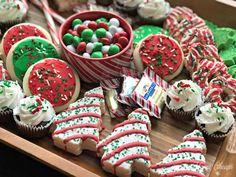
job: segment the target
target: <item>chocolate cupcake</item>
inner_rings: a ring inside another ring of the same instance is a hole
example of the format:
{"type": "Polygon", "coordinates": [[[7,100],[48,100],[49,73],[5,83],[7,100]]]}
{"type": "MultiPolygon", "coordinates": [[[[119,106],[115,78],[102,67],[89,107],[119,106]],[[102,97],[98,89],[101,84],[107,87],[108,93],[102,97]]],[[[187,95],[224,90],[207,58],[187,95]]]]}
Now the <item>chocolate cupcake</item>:
{"type": "Polygon", "coordinates": [[[17,127],[22,135],[31,138],[39,138],[44,136],[48,134],[55,117],[55,112],[50,102],[45,99],[38,97],[40,96],[33,95],[35,96],[30,96],[22,99],[20,100],[20,104],[13,110],[14,118],[15,121],[17,125],[17,127]]]}
{"type": "Polygon", "coordinates": [[[142,22],[142,23],[146,24],[161,25],[170,11],[171,11],[170,4],[164,0],[148,0],[150,1],[145,1],[139,4],[137,11],[138,14],[142,22]]]}
{"type": "Polygon", "coordinates": [[[167,106],[168,110],[172,115],[174,117],[177,119],[184,120],[189,120],[194,119],[194,114],[195,112],[203,103],[202,89],[195,83],[190,80],[181,80],[179,81],[174,83],[170,88],[166,90],[166,95],[165,102],[167,106]]]}
{"type": "Polygon", "coordinates": [[[17,82],[8,80],[0,80],[0,123],[6,123],[11,121],[12,119],[13,121],[13,109],[18,105],[20,101],[24,96],[24,95],[21,88],[17,82]]]}
{"type": "Polygon", "coordinates": [[[113,3],[113,0],[96,0],[96,3],[100,5],[107,6],[113,3]]]}
{"type": "Polygon", "coordinates": [[[143,0],[114,0],[114,4],[117,9],[127,13],[130,15],[136,15],[137,13],[137,9],[139,5],[139,4],[143,2],[143,0]]]}
{"type": "Polygon", "coordinates": [[[0,27],[1,33],[2,33],[10,27],[16,24],[20,23],[25,19],[28,9],[28,5],[27,5],[25,0],[22,1],[18,0],[1,0],[0,3],[0,17],[1,15],[0,23],[0,27]]]}
{"type": "Polygon", "coordinates": [[[202,106],[196,111],[195,116],[196,124],[197,128],[201,130],[203,134],[208,141],[217,142],[223,141],[224,139],[232,130],[235,122],[233,114],[230,108],[228,107],[223,107],[223,106],[216,103],[206,103],[206,104],[202,106]]]}

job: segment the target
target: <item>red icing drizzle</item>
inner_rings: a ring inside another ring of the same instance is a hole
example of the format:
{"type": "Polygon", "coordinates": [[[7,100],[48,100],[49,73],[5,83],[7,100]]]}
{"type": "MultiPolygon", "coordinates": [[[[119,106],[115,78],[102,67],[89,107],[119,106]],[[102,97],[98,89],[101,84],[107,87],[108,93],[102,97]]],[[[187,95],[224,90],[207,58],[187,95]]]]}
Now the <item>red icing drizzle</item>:
{"type": "Polygon", "coordinates": [[[188,137],[183,140],[185,141],[198,141],[205,142],[205,139],[201,137],[188,137]]]}
{"type": "Polygon", "coordinates": [[[149,123],[145,122],[146,121],[131,119],[133,120],[128,120],[114,126],[113,130],[120,127],[124,126],[124,125],[137,123],[146,124],[146,125],[149,123]]]}
{"type": "Polygon", "coordinates": [[[100,94],[86,94],[83,96],[87,97],[91,97],[104,98],[104,95],[100,94]]]}
{"type": "Polygon", "coordinates": [[[123,132],[117,133],[117,134],[113,136],[108,139],[106,139],[103,143],[99,144],[97,148],[97,152],[100,152],[100,149],[104,146],[117,139],[123,136],[130,134],[142,134],[146,135],[150,134],[146,131],[142,130],[137,130],[133,129],[131,130],[127,130],[123,132]]]}
{"type": "Polygon", "coordinates": [[[187,164],[193,164],[205,166],[206,164],[205,162],[197,160],[192,160],[182,159],[184,160],[179,160],[173,161],[166,163],[156,164],[151,167],[152,168],[159,168],[168,167],[176,165],[187,164]]]}
{"type": "Polygon", "coordinates": [[[76,82],[75,76],[72,69],[64,62],[61,61],[57,59],[46,59],[39,63],[34,66],[28,79],[29,89],[32,95],[38,95],[48,100],[54,107],[63,105],[69,102],[75,92],[76,82]]]}
{"type": "Polygon", "coordinates": [[[145,39],[142,43],[140,47],[139,53],[142,60],[145,65],[150,66],[151,70],[152,68],[156,74],[163,78],[164,77],[172,74],[177,71],[180,66],[182,63],[183,58],[183,54],[181,49],[177,43],[174,40],[167,36],[161,35],[151,35],[145,39]]]}
{"type": "Polygon", "coordinates": [[[180,149],[172,150],[168,151],[168,154],[172,154],[185,152],[196,153],[201,153],[204,151],[200,148],[193,148],[195,149],[191,148],[182,148],[180,149]]]}
{"type": "Polygon", "coordinates": [[[53,134],[54,135],[63,133],[67,131],[79,128],[98,128],[97,124],[85,123],[87,124],[79,124],[68,127],[55,131],[53,134]]]}
{"type": "Polygon", "coordinates": [[[80,114],[69,116],[65,118],[55,121],[54,123],[57,124],[68,121],[79,118],[88,117],[92,116],[91,117],[99,118],[100,120],[101,117],[102,116],[96,113],[80,113],[80,114]]]}
{"type": "Polygon", "coordinates": [[[34,26],[27,24],[28,25],[24,25],[16,26],[10,29],[7,33],[4,38],[3,47],[4,51],[6,55],[6,57],[8,53],[12,46],[13,45],[19,41],[27,37],[34,36],[38,36],[46,39],[46,37],[44,33],[40,30],[34,26]]]}
{"type": "Polygon", "coordinates": [[[202,174],[194,171],[186,170],[181,170],[183,171],[178,171],[166,174],[161,174],[160,177],[167,177],[182,176],[182,175],[185,176],[183,175],[191,176],[200,177],[204,177],[206,176],[202,174]]]}
{"type": "Polygon", "coordinates": [[[133,111],[133,112],[137,113],[141,113],[147,115],[148,115],[146,111],[142,109],[137,109],[133,111]]]}
{"type": "Polygon", "coordinates": [[[91,107],[100,107],[100,105],[98,104],[83,104],[85,105],[80,105],[73,108],[67,109],[67,111],[72,111],[80,108],[91,107]]]}

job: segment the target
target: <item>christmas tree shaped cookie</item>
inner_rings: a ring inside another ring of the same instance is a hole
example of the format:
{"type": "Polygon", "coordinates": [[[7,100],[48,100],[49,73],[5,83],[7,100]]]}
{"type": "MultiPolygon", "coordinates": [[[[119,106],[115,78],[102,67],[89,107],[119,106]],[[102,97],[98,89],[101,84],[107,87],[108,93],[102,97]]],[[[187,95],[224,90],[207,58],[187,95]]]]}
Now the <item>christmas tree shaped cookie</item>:
{"type": "Polygon", "coordinates": [[[129,115],[129,119],[115,126],[112,133],[107,137],[98,143],[97,148],[97,152],[99,156],[102,156],[101,161],[102,166],[104,170],[114,174],[118,176],[127,177],[131,176],[132,172],[135,171],[147,177],[150,166],[150,162],[149,149],[151,145],[148,127],[150,127],[150,121],[148,117],[146,112],[139,109],[133,112],[129,115]]]}
{"type": "Polygon", "coordinates": [[[102,97],[103,95],[102,93],[99,97],[95,97],[100,94],[93,92],[98,90],[97,88],[85,93],[85,97],[80,99],[76,102],[76,106],[70,106],[73,107],[57,115],[55,123],[57,128],[52,135],[53,141],[56,146],[66,151],[79,156],[84,149],[92,151],[96,151],[96,146],[99,141],[99,132],[101,129],[102,120],[101,119],[101,104],[105,102],[102,97]],[[88,98],[86,95],[89,95],[88,98]]]}
{"type": "Polygon", "coordinates": [[[158,163],[154,165],[151,166],[150,173],[150,177],[157,177],[161,176],[165,177],[180,176],[191,176],[204,177],[207,169],[204,155],[206,151],[205,139],[204,139],[202,134],[200,131],[196,130],[191,133],[185,136],[183,139],[184,142],[178,145],[173,148],[168,150],[168,155],[158,163]]]}

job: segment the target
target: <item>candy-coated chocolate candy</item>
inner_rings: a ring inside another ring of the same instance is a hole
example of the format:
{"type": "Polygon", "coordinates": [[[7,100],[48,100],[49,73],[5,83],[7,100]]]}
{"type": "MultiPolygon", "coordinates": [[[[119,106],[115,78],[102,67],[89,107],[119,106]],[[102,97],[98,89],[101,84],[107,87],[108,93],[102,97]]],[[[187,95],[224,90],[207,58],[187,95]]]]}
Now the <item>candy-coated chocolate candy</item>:
{"type": "Polygon", "coordinates": [[[114,36],[108,31],[106,33],[106,37],[110,39],[114,36]]]}
{"type": "Polygon", "coordinates": [[[93,30],[89,29],[86,29],[82,31],[81,35],[82,39],[87,41],[91,40],[91,39],[93,35],[93,30]]]}
{"type": "Polygon", "coordinates": [[[107,24],[108,20],[105,18],[100,18],[95,21],[99,24],[101,22],[106,22],[107,24]]]}
{"type": "Polygon", "coordinates": [[[76,49],[79,54],[81,54],[85,52],[86,48],[86,43],[84,42],[80,42],[77,47],[77,49],[76,49]]]}
{"type": "Polygon", "coordinates": [[[88,29],[89,28],[85,25],[80,25],[77,29],[78,36],[79,34],[81,37],[81,34],[83,30],[88,29]]]}
{"type": "Polygon", "coordinates": [[[106,36],[106,30],[103,28],[98,28],[96,31],[96,36],[99,38],[101,38],[106,36]]]}
{"type": "Polygon", "coordinates": [[[115,33],[112,40],[113,43],[117,43],[119,38],[120,38],[120,34],[119,33],[115,33]]]}
{"type": "Polygon", "coordinates": [[[72,23],[72,28],[73,28],[77,25],[83,24],[81,23],[83,22],[79,19],[74,19],[72,23]]]}
{"type": "Polygon", "coordinates": [[[83,52],[83,57],[90,58],[91,57],[90,54],[85,52],[84,54],[83,52]]]}
{"type": "Polygon", "coordinates": [[[69,29],[68,32],[69,33],[74,36],[78,36],[78,35],[77,31],[75,31],[71,29],[69,29]]]}
{"type": "Polygon", "coordinates": [[[74,46],[78,47],[76,46],[81,42],[81,38],[77,36],[74,36],[73,41],[74,46]]]}
{"type": "Polygon", "coordinates": [[[115,18],[111,18],[109,21],[109,25],[113,25],[117,27],[121,26],[120,25],[120,24],[119,20],[115,18]]]}
{"type": "Polygon", "coordinates": [[[70,51],[75,53],[76,51],[75,47],[72,45],[67,45],[67,49],[70,50],[70,51]]]}
{"type": "Polygon", "coordinates": [[[122,44],[116,43],[114,44],[118,46],[121,51],[123,48],[121,45],[122,44]]]}
{"type": "Polygon", "coordinates": [[[118,32],[120,36],[124,36],[124,37],[128,38],[128,34],[127,33],[123,31],[124,32],[118,32]]]}
{"type": "Polygon", "coordinates": [[[121,27],[118,27],[117,30],[117,32],[123,32],[125,30],[121,27]]]}
{"type": "Polygon", "coordinates": [[[104,22],[100,22],[97,26],[99,27],[97,28],[105,28],[103,29],[108,30],[108,24],[104,22]]]}
{"type": "Polygon", "coordinates": [[[110,46],[109,45],[105,45],[103,46],[102,47],[102,52],[103,54],[108,53],[110,46]]]}
{"type": "Polygon", "coordinates": [[[92,52],[94,48],[94,44],[90,42],[88,44],[87,42],[86,49],[87,54],[88,53],[92,53],[92,52]]]}
{"type": "Polygon", "coordinates": [[[113,25],[112,24],[109,28],[109,32],[113,35],[117,32],[117,27],[113,25]]]}
{"type": "Polygon", "coordinates": [[[96,22],[94,21],[92,21],[88,23],[88,28],[92,29],[94,31],[98,28],[100,28],[96,22]]]}
{"type": "Polygon", "coordinates": [[[91,58],[102,58],[103,56],[102,52],[98,51],[94,52],[93,52],[91,56],[91,58]]]}
{"type": "Polygon", "coordinates": [[[118,43],[123,47],[121,48],[124,48],[128,45],[129,41],[126,37],[122,36],[118,39],[118,43]]]}
{"type": "Polygon", "coordinates": [[[91,37],[91,42],[94,42],[92,43],[97,42],[98,42],[98,38],[97,38],[96,34],[93,34],[92,39],[91,37]]]}
{"type": "Polygon", "coordinates": [[[95,44],[94,42],[94,46],[93,50],[94,52],[97,51],[101,51],[102,49],[103,44],[100,42],[96,42],[95,44]]]}
{"type": "Polygon", "coordinates": [[[110,39],[108,38],[103,37],[105,38],[100,38],[99,41],[100,42],[104,44],[105,45],[109,45],[110,43],[110,39]]]}
{"type": "Polygon", "coordinates": [[[77,31],[77,28],[81,25],[77,24],[79,25],[75,25],[73,29],[73,30],[77,31]]]}
{"type": "Polygon", "coordinates": [[[103,58],[108,57],[109,56],[106,52],[103,56],[103,58]]]}
{"type": "Polygon", "coordinates": [[[92,20],[86,20],[82,23],[87,26],[91,21],[92,20]]]}
{"type": "Polygon", "coordinates": [[[65,45],[69,45],[73,43],[73,38],[74,38],[72,34],[68,33],[66,33],[63,37],[63,43],[64,41],[65,45]]]}
{"type": "Polygon", "coordinates": [[[109,56],[116,54],[120,52],[120,48],[116,45],[114,45],[114,44],[110,46],[108,53],[109,56]]]}

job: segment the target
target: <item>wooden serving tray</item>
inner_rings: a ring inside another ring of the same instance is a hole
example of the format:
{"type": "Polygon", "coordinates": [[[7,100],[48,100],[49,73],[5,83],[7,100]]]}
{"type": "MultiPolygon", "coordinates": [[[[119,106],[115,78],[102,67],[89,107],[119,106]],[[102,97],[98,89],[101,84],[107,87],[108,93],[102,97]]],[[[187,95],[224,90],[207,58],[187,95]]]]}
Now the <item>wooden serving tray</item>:
{"type": "MultiPolygon", "coordinates": [[[[0,128],[0,143],[3,143],[20,151],[27,155],[69,176],[87,176],[91,177],[96,176],[112,176],[112,175],[103,171],[100,165],[100,159],[97,157],[95,152],[84,151],[81,156],[75,156],[57,148],[53,144],[51,137],[44,137],[43,139],[35,140],[28,140],[20,137],[14,124],[9,126],[0,128]]],[[[155,118],[151,118],[152,126],[151,138],[152,146],[151,152],[150,152],[153,164],[159,161],[166,156],[168,149],[182,142],[182,137],[195,129],[194,121],[190,122],[183,122],[173,119],[166,109],[164,109],[162,115],[162,120],[158,120],[155,118]]],[[[227,138],[222,147],[221,148],[221,143],[217,144],[209,143],[207,145],[207,153],[206,158],[209,170],[208,172],[208,176],[217,176],[223,174],[224,177],[233,177],[236,166],[231,162],[235,162],[236,157],[232,155],[230,156],[225,150],[227,146],[227,138]],[[223,168],[228,166],[232,167],[226,170],[223,168]]],[[[101,134],[101,138],[106,137],[112,130],[113,126],[125,120],[125,118],[111,119],[107,111],[103,118],[103,124],[105,127],[101,134]]],[[[33,6],[30,5],[30,9],[28,21],[43,26],[41,27],[47,28],[45,18],[41,12],[33,6]]],[[[81,93],[96,86],[94,84],[93,86],[82,83],[81,93]]],[[[174,80],[178,80],[188,78],[187,74],[183,73],[174,80]]],[[[231,138],[231,147],[234,147],[235,142],[235,138],[231,138]]],[[[136,172],[133,176],[139,176],[136,172]]],[[[232,137],[236,137],[236,133],[235,135],[232,137]]]]}

